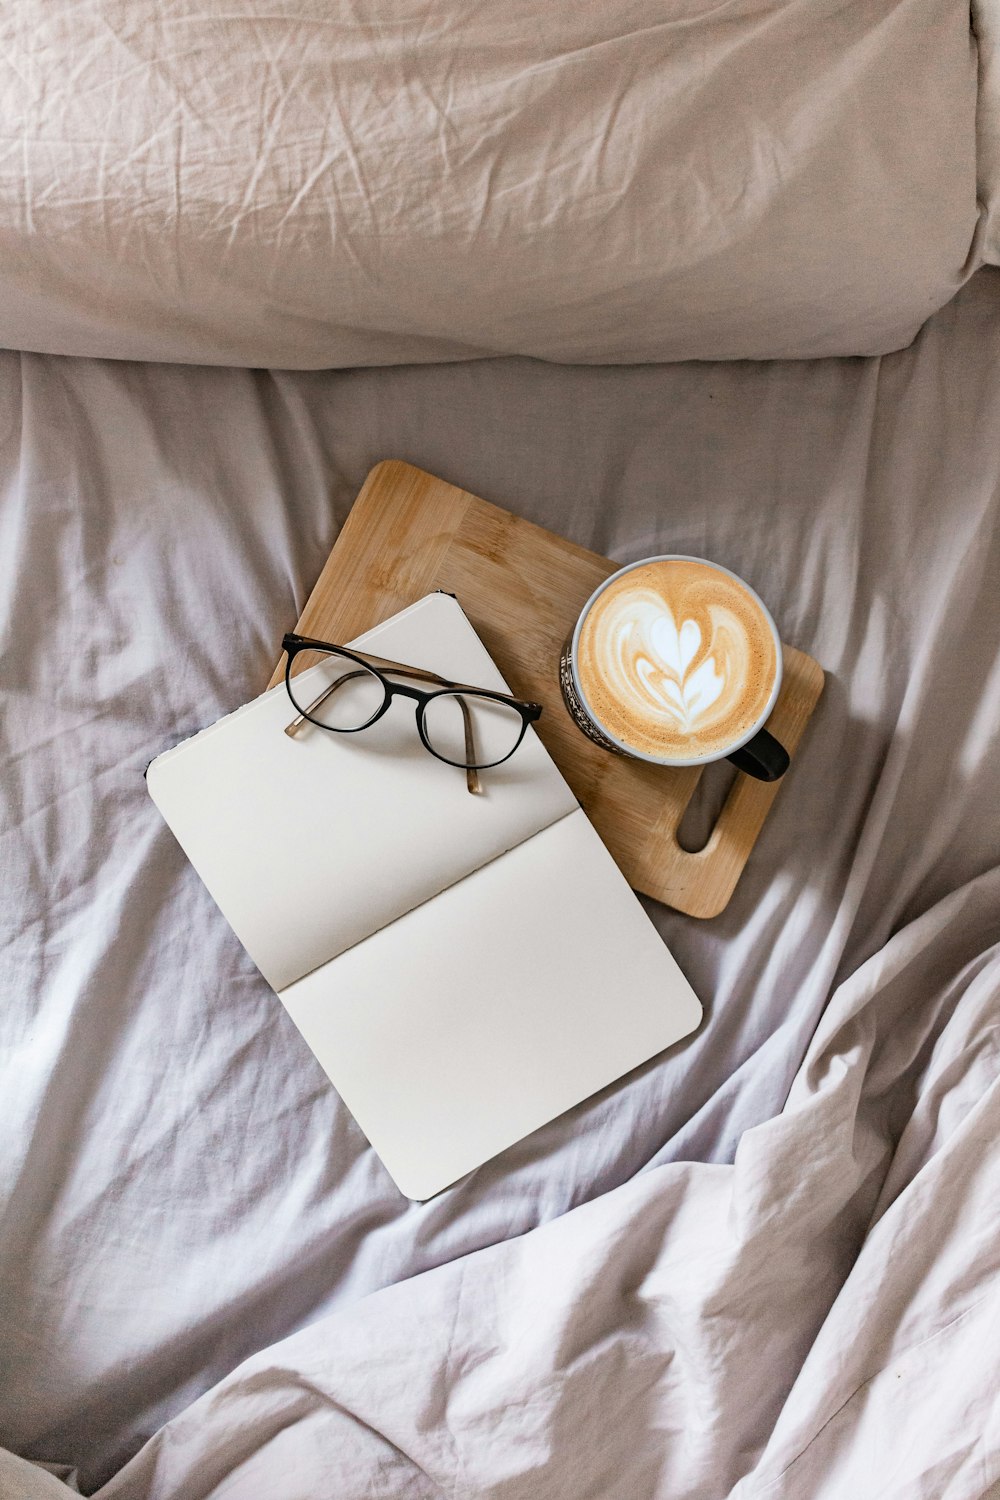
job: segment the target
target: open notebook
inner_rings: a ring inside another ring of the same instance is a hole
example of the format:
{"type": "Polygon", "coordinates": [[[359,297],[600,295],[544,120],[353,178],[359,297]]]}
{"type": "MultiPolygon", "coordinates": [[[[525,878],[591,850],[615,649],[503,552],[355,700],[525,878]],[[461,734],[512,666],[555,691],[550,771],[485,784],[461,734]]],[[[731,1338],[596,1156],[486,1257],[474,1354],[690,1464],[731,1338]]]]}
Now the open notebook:
{"type": "MultiPolygon", "coordinates": [[[[337,735],[312,726],[293,739],[282,732],[295,713],[282,684],[152,762],[146,775],[150,794],[232,927],[279,997],[401,1191],[424,1200],[697,1027],[702,1007],[534,732],[504,765],[481,773],[483,795],[469,796],[464,773],[429,756],[417,737],[412,703],[398,698],[380,721],[359,735],[337,735]]],[[[454,598],[436,592],[354,641],[356,647],[457,680],[507,692],[501,676],[454,598]]]]}

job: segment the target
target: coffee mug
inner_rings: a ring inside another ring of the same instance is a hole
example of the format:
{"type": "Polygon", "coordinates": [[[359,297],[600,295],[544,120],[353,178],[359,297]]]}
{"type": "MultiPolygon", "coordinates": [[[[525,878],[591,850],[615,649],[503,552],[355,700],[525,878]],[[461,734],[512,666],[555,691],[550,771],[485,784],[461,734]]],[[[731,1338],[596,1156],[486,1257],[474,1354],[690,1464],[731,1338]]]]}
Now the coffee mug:
{"type": "Polygon", "coordinates": [[[754,590],[730,570],[702,558],[667,554],[633,563],[613,574],[590,596],[562,653],[559,676],[567,708],[582,731],[609,751],[664,766],[691,767],[727,758],[741,770],[763,781],[776,781],[789,766],[788,753],[764,727],[777,699],[782,681],[782,644],[772,617],[754,590]]]}

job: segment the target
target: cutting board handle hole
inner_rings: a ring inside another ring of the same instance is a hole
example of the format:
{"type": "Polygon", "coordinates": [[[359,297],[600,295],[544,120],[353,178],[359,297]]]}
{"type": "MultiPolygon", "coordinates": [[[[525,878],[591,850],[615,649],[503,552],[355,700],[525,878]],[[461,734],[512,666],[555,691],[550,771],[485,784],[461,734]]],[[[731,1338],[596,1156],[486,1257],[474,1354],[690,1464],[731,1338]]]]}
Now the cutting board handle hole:
{"type": "Polygon", "coordinates": [[[707,845],[739,771],[729,761],[723,760],[705,766],[678,826],[676,836],[677,842],[683,851],[693,854],[701,852],[707,845]]]}

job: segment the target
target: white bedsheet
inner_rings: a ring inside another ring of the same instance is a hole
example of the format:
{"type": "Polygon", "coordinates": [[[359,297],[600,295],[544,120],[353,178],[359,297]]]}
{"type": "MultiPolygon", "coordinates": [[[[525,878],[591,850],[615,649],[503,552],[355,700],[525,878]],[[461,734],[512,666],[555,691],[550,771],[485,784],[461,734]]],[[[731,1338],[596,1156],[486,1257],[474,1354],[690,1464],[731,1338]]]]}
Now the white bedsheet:
{"type": "Polygon", "coordinates": [[[905,352],[875,361],[559,370],[528,362],[286,376],[7,355],[0,358],[0,618],[5,646],[2,768],[3,1174],[0,1285],[5,1320],[0,1442],[29,1457],[79,1465],[81,1487],[111,1500],[156,1496],[474,1496],[979,1495],[1000,1478],[996,1367],[998,920],[1000,464],[1000,273],[979,274],[905,352]],[[815,653],[829,672],[822,706],[729,910],[708,924],[656,908],[657,924],[707,1005],[699,1035],[425,1206],[402,1201],[155,814],[141,777],[150,756],[260,689],[370,464],[402,456],[622,560],[667,549],[710,555],[746,576],[771,605],[785,638],[815,653]]]}

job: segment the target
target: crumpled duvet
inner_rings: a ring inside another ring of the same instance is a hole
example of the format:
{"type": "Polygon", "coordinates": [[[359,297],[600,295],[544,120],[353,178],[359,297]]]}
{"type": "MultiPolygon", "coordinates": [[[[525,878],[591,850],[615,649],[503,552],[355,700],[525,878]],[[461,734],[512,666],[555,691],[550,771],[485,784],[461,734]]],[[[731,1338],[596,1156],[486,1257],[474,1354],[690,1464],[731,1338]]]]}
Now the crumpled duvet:
{"type": "Polygon", "coordinates": [[[511,361],[436,368],[295,374],[118,365],[24,355],[0,357],[0,626],[5,644],[0,752],[0,1099],[0,1299],[4,1316],[0,1443],[25,1457],[75,1467],[81,1490],[111,1500],[190,1497],[656,1497],[776,1495],[972,1500],[999,1484],[997,1410],[997,1040],[1000,919],[1000,470],[1000,274],[984,271],[925,327],[912,349],[878,360],[586,370],[511,361]],[[700,1032],[425,1205],[403,1202],[157,816],[141,780],[149,757],[261,689],[368,467],[387,455],[406,458],[623,561],[669,549],[714,557],[749,579],[773,609],[784,638],[814,653],[828,673],[820,707],[727,912],[707,924],[649,908],[707,1009],[700,1032]]]}
{"type": "Polygon", "coordinates": [[[383,1291],[252,1359],[172,1423],[100,1493],[103,1500],[200,1500],[215,1496],[464,1497],[535,1500],[782,1496],[821,1500],[940,1500],[993,1494],[1000,1479],[1000,871],[993,871],[933,905],[837,988],[780,1115],[743,1135],[732,1166],[680,1163],[659,1167],[536,1231],[383,1291]]]}

